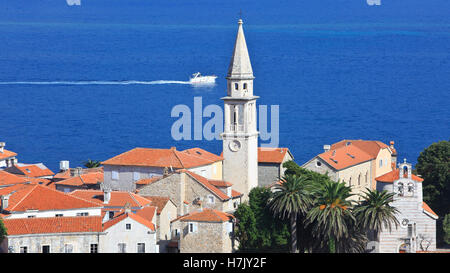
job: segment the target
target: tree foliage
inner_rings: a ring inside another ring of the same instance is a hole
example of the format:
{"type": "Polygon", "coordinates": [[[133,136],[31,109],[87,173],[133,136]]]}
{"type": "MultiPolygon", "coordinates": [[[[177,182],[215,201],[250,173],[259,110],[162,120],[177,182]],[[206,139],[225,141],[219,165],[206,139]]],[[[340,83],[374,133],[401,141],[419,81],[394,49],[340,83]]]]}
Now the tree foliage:
{"type": "Polygon", "coordinates": [[[234,214],[236,216],[237,222],[235,234],[236,238],[239,242],[239,250],[242,252],[287,252],[290,235],[287,222],[273,215],[267,205],[271,196],[271,192],[268,188],[258,187],[251,190],[249,194],[249,201],[241,204],[237,209],[234,214]]]}
{"type": "Polygon", "coordinates": [[[430,146],[420,153],[416,166],[417,173],[421,175],[424,180],[423,183],[423,197],[425,202],[436,211],[438,215],[443,216],[450,213],[450,141],[441,141],[430,145],[430,146]]]}
{"type": "Polygon", "coordinates": [[[96,168],[101,166],[101,161],[93,160],[89,159],[83,163],[86,168],[96,168]]]}
{"type": "Polygon", "coordinates": [[[298,176],[294,174],[287,174],[281,179],[281,183],[274,187],[274,192],[271,199],[269,201],[269,207],[275,215],[281,217],[282,219],[289,218],[290,222],[291,242],[291,252],[294,253],[297,251],[297,221],[299,215],[305,215],[312,203],[310,191],[309,189],[310,185],[308,178],[305,176],[298,176]]]}
{"type": "Polygon", "coordinates": [[[444,241],[448,244],[450,244],[450,214],[446,214],[443,221],[443,230],[444,236],[443,236],[444,241]]]}
{"type": "Polygon", "coordinates": [[[7,230],[5,226],[4,225],[2,218],[0,216],[0,245],[2,242],[4,238],[5,240],[5,238],[7,234],[7,230]]]}

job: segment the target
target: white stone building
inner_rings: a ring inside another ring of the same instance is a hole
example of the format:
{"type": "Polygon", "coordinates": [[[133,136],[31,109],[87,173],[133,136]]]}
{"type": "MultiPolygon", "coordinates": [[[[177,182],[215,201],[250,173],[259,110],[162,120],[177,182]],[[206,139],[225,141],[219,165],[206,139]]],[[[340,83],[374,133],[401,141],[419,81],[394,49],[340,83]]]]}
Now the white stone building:
{"type": "Polygon", "coordinates": [[[0,142],[0,169],[9,167],[17,163],[17,157],[16,159],[17,153],[4,149],[4,148],[6,145],[6,143],[4,142],[0,142]]]}
{"type": "Polygon", "coordinates": [[[412,165],[406,162],[406,158],[404,163],[399,164],[398,168],[377,178],[377,190],[381,191],[384,190],[395,193],[394,200],[391,205],[398,209],[400,212],[396,217],[400,224],[398,228],[394,227],[392,231],[384,230],[380,233],[379,244],[375,246],[374,252],[389,253],[410,252],[414,253],[418,251],[436,251],[436,221],[438,217],[427,204],[423,202],[422,185],[423,179],[412,174],[412,165]]]}

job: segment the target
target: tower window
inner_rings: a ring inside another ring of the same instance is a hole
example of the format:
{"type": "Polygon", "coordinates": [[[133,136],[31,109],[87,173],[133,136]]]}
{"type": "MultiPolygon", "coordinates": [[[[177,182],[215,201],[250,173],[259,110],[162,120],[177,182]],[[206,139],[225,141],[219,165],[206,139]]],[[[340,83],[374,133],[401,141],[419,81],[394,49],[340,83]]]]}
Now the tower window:
{"type": "Polygon", "coordinates": [[[235,83],[235,90],[238,90],[239,88],[239,84],[237,83],[235,83]]]}

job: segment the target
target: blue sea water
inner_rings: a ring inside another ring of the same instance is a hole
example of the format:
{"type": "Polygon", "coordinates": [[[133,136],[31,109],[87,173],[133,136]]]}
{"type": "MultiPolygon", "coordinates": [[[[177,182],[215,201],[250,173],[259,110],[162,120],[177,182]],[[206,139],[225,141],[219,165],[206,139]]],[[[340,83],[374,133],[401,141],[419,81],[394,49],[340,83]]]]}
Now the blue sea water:
{"type": "Polygon", "coordinates": [[[171,136],[171,126],[176,119],[170,115],[173,106],[183,104],[193,107],[194,97],[201,96],[204,106],[212,104],[224,105],[220,99],[226,92],[226,74],[234,43],[240,10],[255,76],[254,93],[260,97],[258,104],[280,106],[280,146],[289,147],[298,163],[303,163],[322,151],[322,146],[344,139],[371,139],[386,142],[394,140],[400,159],[405,158],[414,163],[422,150],[433,142],[450,139],[450,2],[445,0],[381,0],[381,6],[368,6],[365,0],[309,0],[250,1],[176,0],[129,1],[81,0],[81,6],[68,6],[65,0],[0,0],[0,82],[46,81],[186,81],[190,74],[198,71],[219,76],[216,86],[209,88],[195,88],[187,84],[103,85],[0,84],[0,141],[7,141],[7,149],[18,152],[20,163],[43,162],[56,172],[59,160],[69,160],[74,168],[87,159],[104,160],[135,147],[184,148],[201,147],[219,155],[223,146],[220,141],[174,141],[171,136]]]}

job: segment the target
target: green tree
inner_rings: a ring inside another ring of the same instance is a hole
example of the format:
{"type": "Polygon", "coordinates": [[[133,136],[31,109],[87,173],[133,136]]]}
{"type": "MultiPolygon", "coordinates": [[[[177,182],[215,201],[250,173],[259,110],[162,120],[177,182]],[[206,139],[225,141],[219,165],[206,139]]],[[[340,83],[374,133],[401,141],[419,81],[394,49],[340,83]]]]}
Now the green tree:
{"type": "Polygon", "coordinates": [[[297,251],[297,219],[299,214],[306,214],[307,211],[312,201],[310,195],[308,180],[306,176],[300,176],[288,174],[281,179],[281,183],[274,187],[274,193],[272,198],[269,202],[269,207],[275,213],[273,214],[282,218],[282,219],[289,218],[290,220],[291,244],[291,252],[294,253],[297,251]]]}
{"type": "Polygon", "coordinates": [[[450,214],[446,214],[443,221],[443,225],[444,241],[448,244],[450,244],[450,214]]]}
{"type": "Polygon", "coordinates": [[[417,173],[424,179],[423,184],[423,200],[440,216],[437,222],[437,241],[438,245],[444,242],[443,217],[450,213],[450,141],[441,141],[432,144],[420,153],[416,166],[417,173]]]}
{"type": "Polygon", "coordinates": [[[306,224],[313,226],[314,234],[313,234],[316,238],[320,238],[327,241],[329,252],[334,254],[340,247],[335,244],[341,243],[340,240],[345,241],[351,236],[352,226],[356,224],[356,220],[350,210],[352,203],[349,199],[352,196],[350,187],[348,187],[342,182],[335,182],[328,179],[319,184],[316,184],[313,191],[315,202],[312,208],[308,211],[307,215],[306,224]]]}
{"type": "Polygon", "coordinates": [[[367,232],[373,231],[375,241],[379,241],[379,235],[383,228],[387,229],[391,232],[393,223],[397,228],[399,223],[395,215],[400,212],[394,207],[389,204],[394,201],[393,200],[394,193],[390,193],[385,190],[381,192],[369,189],[361,195],[362,198],[358,205],[354,208],[353,212],[361,229],[367,232]]]}
{"type": "Polygon", "coordinates": [[[88,159],[88,160],[83,163],[86,168],[96,168],[100,166],[101,166],[101,162],[100,161],[88,159]]]}
{"type": "Polygon", "coordinates": [[[235,234],[236,238],[239,242],[239,251],[244,252],[288,252],[289,230],[286,222],[278,218],[274,218],[273,214],[270,210],[267,205],[271,196],[271,192],[269,188],[257,187],[251,190],[249,194],[249,201],[239,205],[234,214],[237,220],[235,234]]]}
{"type": "Polygon", "coordinates": [[[441,141],[430,145],[430,146],[420,153],[416,166],[417,173],[424,179],[423,184],[423,195],[424,201],[428,203],[439,215],[444,215],[450,212],[450,141],[441,141]]]}
{"type": "Polygon", "coordinates": [[[0,216],[0,244],[1,244],[3,240],[4,240],[7,235],[7,230],[5,226],[4,225],[2,218],[0,216]]]}

